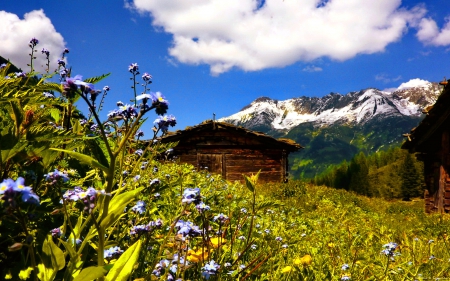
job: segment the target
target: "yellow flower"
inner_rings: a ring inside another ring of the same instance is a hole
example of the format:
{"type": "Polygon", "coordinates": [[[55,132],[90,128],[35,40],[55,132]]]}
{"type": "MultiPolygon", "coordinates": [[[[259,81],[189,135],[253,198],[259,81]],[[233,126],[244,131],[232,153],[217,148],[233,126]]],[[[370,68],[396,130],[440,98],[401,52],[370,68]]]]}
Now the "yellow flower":
{"type": "Polygon", "coordinates": [[[225,239],[217,237],[214,237],[210,239],[211,245],[215,248],[219,248],[217,247],[221,246],[227,242],[225,239]]]}
{"type": "MultiPolygon", "coordinates": [[[[203,260],[207,259],[209,254],[206,248],[204,253],[200,247],[200,249],[196,251],[191,249],[188,250],[187,256],[187,260],[191,262],[196,263],[203,260]],[[203,256],[202,254],[203,252],[203,256]]],[[[210,251],[212,252],[212,248],[210,251]]]]}
{"type": "Polygon", "coordinates": [[[326,245],[330,248],[334,248],[335,246],[335,244],[331,242],[326,245]]]}
{"type": "Polygon", "coordinates": [[[299,259],[299,261],[297,261],[297,259],[293,262],[295,263],[296,261],[299,263],[296,263],[297,265],[302,264],[300,265],[306,266],[310,265],[312,262],[312,257],[310,255],[307,255],[303,256],[303,257],[299,259]]]}
{"type": "Polygon", "coordinates": [[[294,270],[296,270],[291,267],[291,266],[287,266],[285,267],[280,271],[283,273],[287,273],[292,271],[294,270]]]}

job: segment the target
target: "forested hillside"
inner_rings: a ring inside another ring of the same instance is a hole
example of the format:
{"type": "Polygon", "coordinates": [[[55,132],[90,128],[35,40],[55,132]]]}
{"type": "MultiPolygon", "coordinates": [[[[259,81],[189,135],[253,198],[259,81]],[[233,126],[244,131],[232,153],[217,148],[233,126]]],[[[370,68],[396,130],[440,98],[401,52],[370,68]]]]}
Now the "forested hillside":
{"type": "Polygon", "coordinates": [[[327,171],[317,176],[312,180],[315,184],[353,191],[359,194],[372,197],[393,198],[401,198],[407,200],[413,197],[423,196],[423,165],[412,155],[396,146],[386,151],[380,151],[368,156],[361,152],[354,157],[348,162],[345,160],[339,165],[330,166],[327,171]]]}

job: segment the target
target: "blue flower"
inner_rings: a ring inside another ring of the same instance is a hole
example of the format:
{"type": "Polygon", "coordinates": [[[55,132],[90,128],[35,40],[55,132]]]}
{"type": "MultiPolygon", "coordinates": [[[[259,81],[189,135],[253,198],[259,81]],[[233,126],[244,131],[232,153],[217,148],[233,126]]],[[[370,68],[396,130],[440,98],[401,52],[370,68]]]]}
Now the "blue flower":
{"type": "Polygon", "coordinates": [[[43,92],[43,96],[46,98],[55,98],[54,95],[48,92],[43,92]]]}
{"type": "Polygon", "coordinates": [[[210,206],[206,205],[204,202],[200,202],[200,203],[196,205],[196,209],[201,213],[206,212],[204,211],[208,211],[210,210],[210,206]]]}
{"type": "Polygon", "coordinates": [[[144,201],[140,200],[136,203],[137,204],[130,209],[134,212],[139,212],[137,213],[141,214],[145,213],[146,209],[146,203],[144,201]]]}
{"type": "Polygon", "coordinates": [[[41,52],[43,53],[41,54],[45,54],[48,60],[50,54],[49,50],[45,49],[44,47],[41,52]]]}
{"type": "Polygon", "coordinates": [[[350,268],[348,264],[344,264],[340,267],[342,268],[340,269],[344,271],[349,269],[350,268]]]}
{"type": "Polygon", "coordinates": [[[186,188],[183,193],[182,199],[182,203],[190,204],[191,203],[198,204],[201,202],[200,189],[201,188],[186,188]]]}
{"type": "Polygon", "coordinates": [[[218,214],[220,215],[216,215],[213,219],[213,221],[217,221],[220,225],[222,225],[230,219],[227,216],[222,213],[218,214]]]}
{"type": "Polygon", "coordinates": [[[347,281],[351,280],[351,277],[348,275],[343,275],[341,278],[342,281],[347,281]]]}
{"type": "Polygon", "coordinates": [[[208,264],[207,262],[203,268],[202,266],[202,274],[207,280],[209,279],[211,275],[213,275],[217,274],[219,269],[220,269],[220,265],[218,264],[213,260],[211,260],[208,264]]]}
{"type": "Polygon", "coordinates": [[[142,156],[143,154],[143,150],[141,149],[139,149],[135,151],[135,154],[139,156],[142,156]]]}
{"type": "Polygon", "coordinates": [[[0,69],[2,69],[6,67],[6,63],[2,63],[1,65],[0,63],[0,69]]]}
{"type": "Polygon", "coordinates": [[[116,246],[114,247],[112,247],[106,250],[104,250],[104,257],[105,259],[109,259],[116,258],[121,255],[124,251],[119,248],[121,247],[116,246]]]}

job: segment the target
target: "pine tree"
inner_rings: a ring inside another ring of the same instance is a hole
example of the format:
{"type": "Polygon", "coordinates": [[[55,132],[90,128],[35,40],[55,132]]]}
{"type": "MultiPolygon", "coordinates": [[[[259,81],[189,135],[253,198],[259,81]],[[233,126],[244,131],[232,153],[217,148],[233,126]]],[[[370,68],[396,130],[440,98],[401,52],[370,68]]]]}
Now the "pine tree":
{"type": "Polygon", "coordinates": [[[409,201],[412,197],[420,196],[420,175],[416,169],[415,162],[413,158],[410,153],[407,153],[405,158],[400,167],[401,177],[402,182],[401,185],[401,192],[403,199],[409,201]]]}

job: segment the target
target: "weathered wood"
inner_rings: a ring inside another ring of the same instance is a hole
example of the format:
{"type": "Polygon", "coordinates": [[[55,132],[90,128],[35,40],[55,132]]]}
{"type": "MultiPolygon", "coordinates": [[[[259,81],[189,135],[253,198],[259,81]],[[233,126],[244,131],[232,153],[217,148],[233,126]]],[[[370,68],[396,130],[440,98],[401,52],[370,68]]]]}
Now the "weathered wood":
{"type": "Polygon", "coordinates": [[[227,171],[230,173],[237,173],[242,172],[240,173],[256,172],[260,170],[266,172],[277,172],[281,173],[281,169],[280,165],[250,165],[246,166],[227,166],[227,171]]]}

